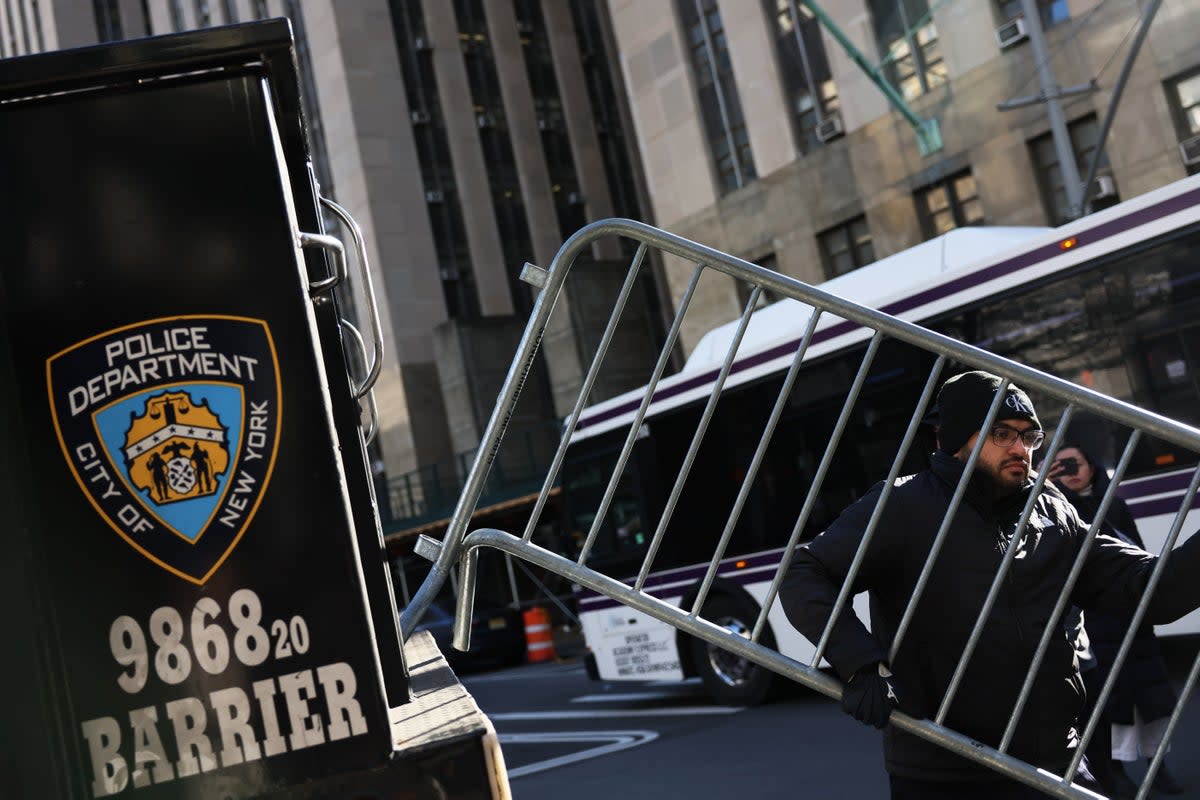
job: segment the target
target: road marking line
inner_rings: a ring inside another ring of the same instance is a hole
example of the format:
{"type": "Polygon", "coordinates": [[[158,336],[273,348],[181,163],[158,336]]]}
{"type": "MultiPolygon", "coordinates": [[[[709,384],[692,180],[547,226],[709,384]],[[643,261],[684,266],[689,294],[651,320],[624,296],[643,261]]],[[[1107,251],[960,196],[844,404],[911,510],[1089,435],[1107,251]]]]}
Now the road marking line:
{"type": "Polygon", "coordinates": [[[666,679],[650,681],[644,685],[651,687],[680,686],[700,686],[702,682],[700,677],[692,677],[681,680],[671,679],[666,679]]]}
{"type": "Polygon", "coordinates": [[[517,721],[596,718],[685,716],[739,713],[745,709],[741,707],[714,706],[652,709],[577,710],[490,713],[486,715],[493,721],[517,721]]]}
{"type": "Polygon", "coordinates": [[[592,694],[580,696],[571,699],[571,703],[595,703],[669,699],[687,699],[701,693],[695,690],[688,690],[691,688],[680,687],[682,691],[656,691],[603,694],[592,694]]]}
{"type": "Polygon", "coordinates": [[[508,671],[490,674],[461,676],[461,681],[464,685],[521,680],[543,680],[549,675],[564,675],[577,672],[582,673],[585,668],[576,664],[562,665],[555,664],[539,669],[533,666],[514,667],[508,671]]]}
{"type": "Polygon", "coordinates": [[[501,744],[536,744],[588,742],[607,742],[600,746],[510,769],[506,772],[510,779],[540,772],[646,744],[658,738],[658,732],[647,730],[628,731],[572,731],[544,733],[497,734],[501,744]]]}

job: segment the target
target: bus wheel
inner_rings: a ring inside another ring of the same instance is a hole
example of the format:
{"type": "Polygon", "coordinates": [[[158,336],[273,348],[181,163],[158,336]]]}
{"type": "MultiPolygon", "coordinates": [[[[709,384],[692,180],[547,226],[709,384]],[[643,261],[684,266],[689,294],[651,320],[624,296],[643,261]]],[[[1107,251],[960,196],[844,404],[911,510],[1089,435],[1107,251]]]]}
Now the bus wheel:
{"type": "MultiPolygon", "coordinates": [[[[758,705],[768,697],[776,681],[775,673],[759,665],[700,639],[693,638],[690,643],[692,662],[708,694],[717,702],[725,705],[748,706],[758,705]]],[[[702,617],[746,639],[750,638],[758,612],[751,603],[727,594],[716,594],[705,603],[702,617]]],[[[774,649],[773,637],[768,629],[760,639],[760,643],[774,649]]]]}

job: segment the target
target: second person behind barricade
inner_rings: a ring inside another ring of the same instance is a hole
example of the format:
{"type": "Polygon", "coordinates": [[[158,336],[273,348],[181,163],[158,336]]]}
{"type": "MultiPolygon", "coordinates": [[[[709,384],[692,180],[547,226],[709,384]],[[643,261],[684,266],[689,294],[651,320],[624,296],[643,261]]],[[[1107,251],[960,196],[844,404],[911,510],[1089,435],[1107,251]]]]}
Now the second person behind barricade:
{"type": "MultiPolygon", "coordinates": [[[[822,641],[842,584],[852,579],[854,590],[870,593],[871,630],[847,607],[830,627],[824,656],[846,682],[842,708],[863,722],[884,729],[885,765],[893,780],[893,797],[975,797],[984,787],[995,798],[1029,797],[1029,787],[1006,784],[997,774],[926,739],[887,724],[894,707],[916,718],[932,718],[946,705],[944,726],[997,749],[1004,736],[1045,626],[1056,625],[1007,749],[1010,756],[1063,775],[1078,745],[1084,691],[1072,644],[1052,613],[1089,529],[1058,489],[1048,482],[1033,500],[1032,513],[1020,538],[1015,530],[1036,483],[1030,459],[1045,437],[1037,414],[1027,393],[986,372],[967,372],[947,380],[937,398],[938,451],[931,455],[929,469],[896,480],[883,517],[863,553],[856,557],[884,488],[882,482],[845,510],[821,535],[799,549],[779,595],[789,621],[812,642],[822,641]],[[1008,549],[1017,547],[988,618],[973,640],[977,621],[1008,549]],[[927,561],[934,559],[925,588],[892,659],[893,641],[927,561]],[[967,480],[965,496],[936,555],[930,553],[958,486],[967,480]],[[948,705],[944,701],[966,652],[971,658],[948,705]],[[975,446],[980,449],[972,473],[964,473],[975,446]],[[994,422],[981,429],[995,400],[998,410],[994,422]],[[858,572],[850,578],[850,568],[860,557],[858,572]]],[[[1070,598],[1081,608],[1130,614],[1156,565],[1154,555],[1101,532],[1070,598]]],[[[1191,537],[1167,561],[1146,618],[1151,622],[1173,620],[1200,605],[1200,537],[1191,537]]],[[[1091,778],[1084,767],[1076,779],[1087,786],[1091,778]]]]}
{"type": "MultiPolygon", "coordinates": [[[[1134,798],[1138,788],[1122,766],[1141,758],[1152,759],[1159,748],[1169,718],[1177,700],[1153,627],[1145,622],[1137,629],[1127,658],[1115,682],[1094,737],[1087,750],[1093,773],[1113,798],[1134,798]]],[[[1056,483],[1079,513],[1083,522],[1093,522],[1110,481],[1104,469],[1080,444],[1064,442],[1048,470],[1048,477],[1056,483]]],[[[1087,676],[1089,699],[1098,694],[1108,676],[1131,620],[1129,615],[1090,610],[1085,617],[1086,636],[1094,652],[1097,668],[1087,676]]],[[[1114,497],[1104,519],[1104,531],[1140,548],[1145,548],[1133,516],[1124,499],[1114,497]]],[[[1185,789],[1168,770],[1164,759],[1157,773],[1153,788],[1167,794],[1180,794],[1185,789]]]]}

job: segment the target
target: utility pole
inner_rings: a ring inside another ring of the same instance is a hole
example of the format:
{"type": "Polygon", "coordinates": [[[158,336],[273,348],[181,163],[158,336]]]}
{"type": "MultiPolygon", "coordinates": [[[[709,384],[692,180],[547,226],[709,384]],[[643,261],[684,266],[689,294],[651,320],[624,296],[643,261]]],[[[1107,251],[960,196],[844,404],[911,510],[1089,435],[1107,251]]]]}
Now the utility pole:
{"type": "Polygon", "coordinates": [[[1082,207],[1083,191],[1073,148],[1060,102],[1061,96],[1095,90],[1094,84],[1063,90],[1057,83],[1047,52],[1040,14],[1035,0],[1020,0],[1041,87],[1041,94],[1036,99],[1020,98],[996,106],[1000,110],[1008,110],[1035,102],[1045,102],[1055,150],[1060,167],[1068,204],[1068,218],[1077,218],[1082,207]]]}
{"type": "Polygon", "coordinates": [[[1159,8],[1161,0],[1150,0],[1145,6],[1139,23],[1139,27],[1121,70],[1114,85],[1112,95],[1103,121],[1083,185],[1084,198],[1079,210],[1079,217],[1090,213],[1092,204],[1090,186],[1095,177],[1106,139],[1130,73],[1152,21],[1159,8]]]}

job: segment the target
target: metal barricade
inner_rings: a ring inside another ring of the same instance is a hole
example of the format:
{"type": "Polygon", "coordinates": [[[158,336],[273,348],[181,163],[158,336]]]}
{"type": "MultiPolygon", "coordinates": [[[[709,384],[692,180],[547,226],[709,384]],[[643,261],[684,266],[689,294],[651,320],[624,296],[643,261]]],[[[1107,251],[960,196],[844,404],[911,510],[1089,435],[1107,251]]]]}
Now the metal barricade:
{"type": "MultiPolygon", "coordinates": [[[[434,562],[430,573],[400,619],[406,637],[456,565],[461,566],[454,646],[467,649],[479,548],[492,547],[614,600],[837,700],[843,684],[818,669],[835,621],[852,598],[852,586],[867,547],[880,522],[889,495],[948,361],[995,373],[1004,379],[981,428],[987,430],[997,417],[1010,381],[1066,404],[1044,462],[1051,463],[1074,413],[1084,411],[1128,428],[1132,432],[1061,594],[1052,620],[1062,618],[1088,552],[1141,437],[1149,435],[1200,454],[1200,431],[870,308],[860,306],[815,287],[631,219],[609,219],[586,226],[565,242],[546,272],[529,266],[526,278],[541,289],[441,546],[428,540],[418,549],[434,562]],[[758,642],[771,608],[879,346],[888,337],[916,346],[937,356],[884,485],[884,491],[867,526],[811,664],[802,663],[758,642]],[[822,314],[831,314],[873,332],[752,633],[748,639],[703,618],[700,614],[787,397],[804,365],[805,353],[822,314]],[[766,290],[810,305],[813,311],[700,588],[689,609],[652,597],[643,586],[762,291],[766,290]],[[639,245],[573,409],[524,532],[520,535],[494,529],[465,531],[556,302],[576,256],[604,236],[621,236],[639,245]],[[663,375],[703,271],[715,269],[753,288],[637,578],[626,584],[587,566],[589,554],[658,384],[663,375]],[[650,247],[695,265],[593,523],[577,561],[532,544],[531,536],[564,461],[568,445],[650,247]]],[[[933,719],[917,719],[894,710],[890,724],[1059,798],[1097,797],[1074,783],[1086,747],[1100,723],[1099,710],[1087,722],[1082,741],[1064,776],[1054,775],[1006,753],[1052,637],[1062,632],[1053,625],[1046,625],[1002,741],[992,748],[947,727],[943,724],[1019,546],[1007,549],[948,689],[933,719]]],[[[1095,708],[1103,709],[1200,486],[1200,471],[1197,467],[1095,708]]],[[[978,437],[892,643],[893,656],[903,640],[986,438],[978,437]]],[[[1200,672],[1200,656],[1191,667],[1158,752],[1147,773],[1139,797],[1145,797],[1200,672]]],[[[1047,476],[1041,471],[1011,541],[1019,542],[1047,476]]]]}

